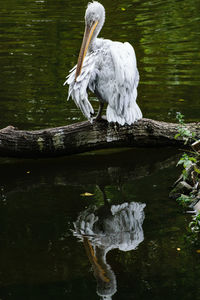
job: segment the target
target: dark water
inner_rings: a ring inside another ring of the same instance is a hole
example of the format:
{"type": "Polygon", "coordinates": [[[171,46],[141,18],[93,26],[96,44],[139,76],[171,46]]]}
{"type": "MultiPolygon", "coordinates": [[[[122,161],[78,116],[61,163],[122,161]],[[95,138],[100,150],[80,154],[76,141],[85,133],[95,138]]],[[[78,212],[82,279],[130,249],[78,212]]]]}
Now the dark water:
{"type": "MultiPolygon", "coordinates": [[[[192,218],[178,207],[177,203],[168,197],[171,186],[179,173],[176,167],[179,152],[171,149],[118,149],[120,150],[101,151],[59,159],[45,160],[22,160],[0,159],[0,300],[13,299],[102,299],[103,295],[115,299],[200,299],[200,291],[198,279],[200,275],[199,264],[200,260],[199,247],[187,231],[187,225],[192,218]]],[[[68,124],[84,119],[72,101],[66,103],[67,89],[62,85],[69,69],[76,63],[84,27],[83,18],[86,2],[59,0],[55,1],[9,0],[0,3],[0,34],[1,44],[0,53],[1,79],[0,96],[0,128],[10,124],[23,129],[34,129],[68,124]]],[[[187,121],[199,120],[200,68],[200,15],[200,2],[196,0],[184,1],[169,0],[165,1],[130,1],[116,2],[107,0],[102,2],[106,9],[107,17],[101,36],[115,40],[132,42],[136,51],[141,79],[140,83],[138,101],[145,117],[173,122],[176,110],[184,113],[187,121]]]]}
{"type": "Polygon", "coordinates": [[[148,149],[148,156],[146,149],[126,149],[122,151],[99,152],[59,159],[49,160],[1,161],[0,240],[0,299],[103,299],[96,295],[96,289],[99,295],[113,295],[113,299],[192,299],[199,299],[199,286],[198,279],[200,275],[198,247],[187,231],[187,227],[190,217],[182,212],[175,201],[168,198],[170,187],[178,173],[175,167],[177,159],[177,153],[169,149],[148,149]],[[88,238],[91,246],[101,249],[106,256],[101,256],[97,253],[98,268],[96,267],[95,260],[91,261],[92,249],[89,256],[81,240],[88,238]],[[132,216],[130,207],[137,204],[142,206],[143,221],[137,211],[132,216]],[[120,207],[120,212],[113,217],[110,211],[114,208],[120,207]],[[98,219],[93,227],[92,216],[98,219]],[[131,228],[130,222],[134,223],[134,232],[131,228]],[[102,273],[107,280],[102,281],[102,273]],[[96,270],[96,280],[93,274],[96,270]],[[105,201],[104,196],[109,200],[105,201]]]}

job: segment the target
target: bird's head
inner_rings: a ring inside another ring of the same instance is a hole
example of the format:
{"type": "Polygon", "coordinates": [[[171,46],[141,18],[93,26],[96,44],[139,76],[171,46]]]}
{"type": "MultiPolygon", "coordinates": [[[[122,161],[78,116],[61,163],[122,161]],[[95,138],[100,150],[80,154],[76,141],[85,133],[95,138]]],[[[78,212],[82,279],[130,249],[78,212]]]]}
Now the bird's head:
{"type": "Polygon", "coordinates": [[[103,6],[103,5],[96,1],[89,3],[85,13],[85,26],[91,28],[95,26],[93,36],[97,36],[103,25],[105,20],[105,10],[103,6]]]}
{"type": "Polygon", "coordinates": [[[83,61],[85,57],[89,47],[95,38],[96,38],[100,31],[104,23],[105,19],[105,10],[103,6],[99,2],[95,1],[94,2],[88,3],[88,5],[85,14],[85,30],[81,48],[80,51],[77,66],[75,80],[81,73],[81,72],[83,61]]]}

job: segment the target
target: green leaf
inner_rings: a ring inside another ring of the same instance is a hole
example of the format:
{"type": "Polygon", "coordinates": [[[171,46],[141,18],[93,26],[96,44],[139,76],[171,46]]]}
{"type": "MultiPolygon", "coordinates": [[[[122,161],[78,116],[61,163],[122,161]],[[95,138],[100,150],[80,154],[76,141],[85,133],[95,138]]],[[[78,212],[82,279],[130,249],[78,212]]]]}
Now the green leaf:
{"type": "Polygon", "coordinates": [[[174,138],[177,139],[180,135],[180,133],[176,134],[174,138]]]}
{"type": "Polygon", "coordinates": [[[200,170],[195,166],[194,165],[194,169],[196,173],[200,174],[200,170]]]}

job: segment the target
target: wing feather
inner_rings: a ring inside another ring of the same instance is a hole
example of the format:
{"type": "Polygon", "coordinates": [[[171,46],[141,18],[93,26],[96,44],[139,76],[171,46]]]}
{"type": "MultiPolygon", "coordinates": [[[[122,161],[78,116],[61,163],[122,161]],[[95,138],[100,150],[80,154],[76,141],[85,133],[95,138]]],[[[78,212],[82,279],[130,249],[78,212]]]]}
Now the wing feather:
{"type": "Polygon", "coordinates": [[[137,94],[137,88],[139,80],[139,73],[137,69],[136,56],[133,48],[128,42],[124,43],[117,42],[113,42],[110,47],[110,51],[114,67],[115,78],[113,84],[112,96],[108,102],[107,117],[110,121],[117,122],[123,125],[124,123],[131,124],[138,120],[138,119],[142,118],[142,113],[136,102],[137,94]]]}
{"type": "Polygon", "coordinates": [[[81,73],[77,78],[75,82],[76,66],[74,66],[71,70],[64,83],[69,85],[68,96],[68,100],[70,97],[71,96],[77,106],[88,119],[91,120],[91,115],[94,114],[94,110],[88,99],[87,89],[89,84],[90,79],[93,74],[95,67],[96,57],[96,53],[91,53],[85,57],[82,68],[81,73]]]}

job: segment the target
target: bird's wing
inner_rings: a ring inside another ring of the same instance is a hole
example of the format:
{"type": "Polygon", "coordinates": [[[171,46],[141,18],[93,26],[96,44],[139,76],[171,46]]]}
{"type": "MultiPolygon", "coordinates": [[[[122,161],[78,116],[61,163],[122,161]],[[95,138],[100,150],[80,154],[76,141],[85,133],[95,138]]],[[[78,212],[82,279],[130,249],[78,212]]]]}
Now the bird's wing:
{"type": "Polygon", "coordinates": [[[75,82],[76,65],[71,69],[66,81],[65,80],[64,86],[66,83],[69,85],[68,96],[68,100],[71,96],[78,108],[80,108],[85,117],[91,120],[91,115],[95,113],[94,112],[93,108],[88,99],[87,89],[89,82],[94,70],[95,66],[96,57],[96,53],[91,53],[85,57],[81,71],[81,73],[77,78],[75,82]]]}
{"type": "Polygon", "coordinates": [[[137,69],[136,58],[134,50],[132,46],[128,42],[124,43],[117,42],[113,42],[110,46],[110,51],[114,67],[114,72],[113,91],[109,98],[107,112],[107,118],[109,122],[117,122],[122,125],[124,125],[124,123],[131,124],[142,117],[142,114],[136,102],[137,94],[137,88],[139,80],[139,74],[137,69]]]}

